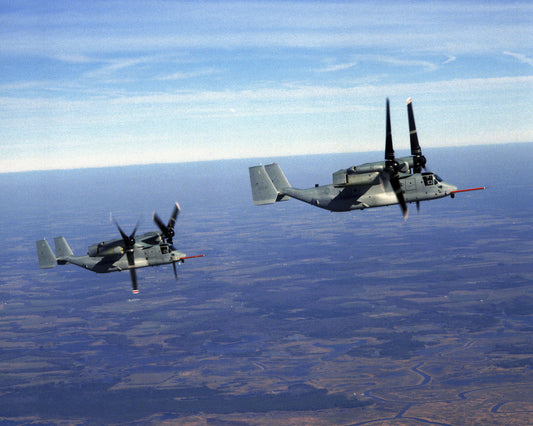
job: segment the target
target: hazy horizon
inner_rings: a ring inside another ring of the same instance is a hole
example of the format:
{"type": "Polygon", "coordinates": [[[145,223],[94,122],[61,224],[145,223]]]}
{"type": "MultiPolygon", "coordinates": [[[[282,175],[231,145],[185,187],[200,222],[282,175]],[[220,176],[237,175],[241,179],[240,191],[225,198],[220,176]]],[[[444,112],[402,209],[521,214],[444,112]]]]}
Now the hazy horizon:
{"type": "MultiPolygon", "coordinates": [[[[113,164],[98,166],[75,167],[32,169],[0,172],[0,175],[5,174],[24,173],[54,171],[78,170],[95,169],[120,168],[125,167],[150,166],[180,164],[189,164],[209,162],[230,161],[245,161],[250,160],[250,167],[254,161],[259,163],[262,161],[271,162],[275,162],[279,159],[298,157],[334,156],[355,155],[362,154],[366,155],[377,154],[372,159],[359,162],[355,157],[353,166],[368,161],[381,161],[382,151],[372,149],[368,150],[340,152],[328,152],[304,154],[290,154],[252,157],[216,158],[194,160],[178,161],[137,163],[133,164],[113,164]]],[[[522,145],[533,144],[533,142],[509,142],[507,143],[485,144],[475,144],[459,146],[437,146],[426,149],[430,152],[434,150],[461,149],[490,147],[491,148],[508,145],[522,145]]],[[[397,157],[410,155],[409,149],[398,148],[394,145],[395,152],[397,157]]],[[[423,152],[427,151],[423,147],[422,148],[423,152]]]]}
{"type": "Polygon", "coordinates": [[[0,11],[0,102],[0,171],[72,168],[229,158],[250,158],[381,149],[385,128],[385,98],[390,98],[393,136],[400,146],[409,138],[405,100],[412,98],[422,148],[533,141],[530,112],[533,108],[533,5],[527,2],[497,0],[486,2],[439,1],[433,2],[390,1],[288,2],[249,1],[217,2],[103,1],[59,3],[28,0],[4,4],[0,11]]]}

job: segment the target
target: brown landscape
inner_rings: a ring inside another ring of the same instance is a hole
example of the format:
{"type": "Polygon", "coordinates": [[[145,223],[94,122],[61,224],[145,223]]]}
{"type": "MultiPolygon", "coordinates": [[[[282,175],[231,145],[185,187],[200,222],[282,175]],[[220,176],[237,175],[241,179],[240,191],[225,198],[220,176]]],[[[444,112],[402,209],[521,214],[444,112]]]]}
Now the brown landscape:
{"type": "MultiPolygon", "coordinates": [[[[187,199],[182,204],[180,247],[190,254],[205,253],[207,257],[181,264],[178,283],[173,280],[171,268],[151,268],[139,270],[140,295],[132,297],[128,273],[97,275],[70,265],[44,271],[37,268],[33,242],[21,237],[17,227],[1,231],[10,254],[1,267],[0,312],[0,420],[6,424],[124,424],[303,425],[533,425],[532,370],[533,258],[532,219],[520,203],[511,213],[499,213],[497,206],[480,207],[473,195],[459,200],[442,200],[403,221],[395,208],[342,215],[329,214],[292,202],[256,210],[245,202],[215,210],[187,211],[187,199]]],[[[96,221],[86,232],[96,238],[74,235],[69,240],[77,253],[96,240],[101,224],[96,221]]],[[[80,215],[74,223],[50,225],[50,239],[64,227],[67,234],[88,220],[89,212],[80,215]]]]}

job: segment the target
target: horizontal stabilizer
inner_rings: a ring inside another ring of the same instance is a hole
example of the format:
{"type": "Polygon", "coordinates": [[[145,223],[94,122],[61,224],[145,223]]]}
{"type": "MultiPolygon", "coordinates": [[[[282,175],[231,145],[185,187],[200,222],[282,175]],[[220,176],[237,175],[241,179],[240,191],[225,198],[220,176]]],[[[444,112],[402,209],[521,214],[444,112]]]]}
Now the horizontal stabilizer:
{"type": "Polygon", "coordinates": [[[56,258],[50,246],[46,240],[40,240],[36,242],[36,246],[38,255],[39,267],[43,269],[47,269],[52,268],[56,266],[56,258]]]}

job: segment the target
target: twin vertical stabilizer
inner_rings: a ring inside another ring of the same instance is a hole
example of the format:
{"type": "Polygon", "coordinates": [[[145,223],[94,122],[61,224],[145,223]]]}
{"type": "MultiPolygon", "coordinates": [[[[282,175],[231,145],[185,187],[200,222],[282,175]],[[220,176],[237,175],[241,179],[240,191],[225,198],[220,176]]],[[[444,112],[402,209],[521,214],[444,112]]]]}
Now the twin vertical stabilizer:
{"type": "Polygon", "coordinates": [[[271,204],[280,201],[285,201],[290,198],[284,194],[284,189],[290,188],[290,185],[278,164],[274,163],[264,166],[254,166],[249,168],[250,179],[254,204],[257,205],[271,204]]]}
{"type": "Polygon", "coordinates": [[[37,252],[38,254],[39,266],[41,269],[47,269],[52,268],[56,266],[56,258],[50,246],[46,240],[40,240],[36,242],[37,252]]]}
{"type": "Polygon", "coordinates": [[[69,257],[74,255],[74,254],[65,238],[60,236],[61,237],[58,237],[54,238],[55,249],[57,258],[60,259],[69,257]]]}
{"type": "Polygon", "coordinates": [[[54,241],[56,256],[46,240],[42,240],[36,241],[36,245],[39,263],[39,267],[43,269],[47,269],[55,267],[58,262],[64,265],[66,258],[73,256],[73,253],[68,243],[64,237],[55,237],[54,241]]]}

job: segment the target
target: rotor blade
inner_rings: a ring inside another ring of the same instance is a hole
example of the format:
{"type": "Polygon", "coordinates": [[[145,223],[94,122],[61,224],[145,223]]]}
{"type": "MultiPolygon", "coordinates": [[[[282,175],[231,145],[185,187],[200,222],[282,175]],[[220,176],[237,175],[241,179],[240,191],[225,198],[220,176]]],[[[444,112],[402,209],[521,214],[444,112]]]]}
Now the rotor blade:
{"type": "Polygon", "coordinates": [[[131,278],[133,294],[138,294],[137,279],[135,265],[134,251],[132,247],[126,253],[131,278]]]}
{"type": "Polygon", "coordinates": [[[389,175],[389,180],[394,191],[403,213],[404,219],[407,219],[408,211],[399,179],[399,165],[395,160],[395,156],[393,148],[391,127],[390,110],[389,100],[387,97],[386,102],[386,132],[385,151],[386,169],[389,175]]]}
{"type": "Polygon", "coordinates": [[[161,231],[162,233],[166,235],[166,226],[159,216],[158,216],[156,212],[154,210],[153,219],[154,221],[161,231]]]}
{"type": "Polygon", "coordinates": [[[153,219],[156,224],[165,237],[168,243],[172,245],[172,239],[175,234],[174,229],[175,223],[180,210],[179,204],[176,202],[173,211],[169,220],[168,224],[165,225],[164,223],[155,211],[154,211],[153,215],[153,219]]]}
{"type": "Polygon", "coordinates": [[[177,217],[180,211],[180,207],[178,203],[176,202],[174,206],[174,208],[168,223],[167,228],[172,229],[174,229],[175,223],[177,219],[177,217]]]}
{"type": "Polygon", "coordinates": [[[415,123],[413,109],[412,104],[412,100],[410,97],[407,101],[408,118],[409,126],[410,138],[411,154],[414,158],[413,159],[414,163],[413,170],[414,173],[420,173],[425,166],[426,162],[426,158],[422,154],[421,148],[419,142],[415,123]]]}
{"type": "Polygon", "coordinates": [[[128,236],[122,229],[118,223],[113,216],[113,221],[114,223],[118,229],[121,235],[121,236],[125,242],[130,239],[128,237],[128,236]]]}
{"type": "Polygon", "coordinates": [[[135,268],[130,268],[130,273],[132,285],[132,290],[134,294],[137,294],[139,292],[137,283],[137,279],[136,272],[135,268]]]}
{"type": "Polygon", "coordinates": [[[178,281],[178,277],[177,272],[176,263],[174,262],[172,263],[174,275],[176,281],[178,281]]]}
{"type": "Polygon", "coordinates": [[[130,268],[135,266],[134,251],[133,249],[128,249],[126,252],[127,259],[128,263],[128,265],[130,268]]]}
{"type": "Polygon", "coordinates": [[[113,221],[117,227],[124,242],[126,250],[130,248],[132,248],[135,243],[135,235],[139,226],[139,220],[137,223],[132,233],[128,236],[123,230],[115,219],[113,217],[113,221]]]}
{"type": "Polygon", "coordinates": [[[175,234],[174,228],[180,209],[179,204],[176,202],[172,213],[167,226],[167,235],[166,233],[168,243],[171,244],[173,243],[173,237],[175,234]]]}
{"type": "Polygon", "coordinates": [[[390,161],[394,161],[395,157],[393,148],[392,137],[391,126],[390,111],[389,100],[387,97],[386,102],[386,130],[385,153],[385,160],[390,161]]]}
{"type": "Polygon", "coordinates": [[[407,101],[408,119],[409,125],[410,139],[411,151],[411,155],[415,156],[416,155],[421,155],[421,148],[418,140],[417,133],[412,105],[412,100],[410,97],[407,101]]]}
{"type": "Polygon", "coordinates": [[[390,180],[390,182],[403,213],[404,219],[407,219],[408,215],[408,210],[407,205],[405,201],[398,174],[399,173],[395,172],[391,175],[390,180]]]}
{"type": "Polygon", "coordinates": [[[130,236],[129,238],[134,240],[134,238],[140,224],[140,219],[139,219],[136,224],[133,231],[130,236]]]}

